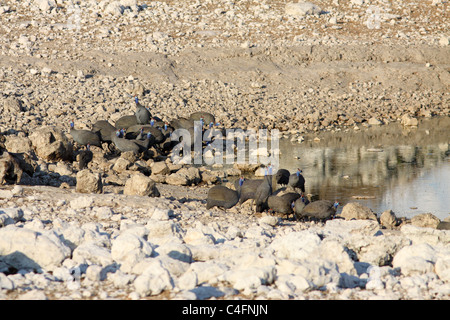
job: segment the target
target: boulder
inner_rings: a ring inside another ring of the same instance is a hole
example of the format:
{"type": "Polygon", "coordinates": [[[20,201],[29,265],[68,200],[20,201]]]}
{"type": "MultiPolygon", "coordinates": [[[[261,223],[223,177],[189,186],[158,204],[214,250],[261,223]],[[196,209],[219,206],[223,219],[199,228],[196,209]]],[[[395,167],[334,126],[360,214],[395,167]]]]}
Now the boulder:
{"type": "Polygon", "coordinates": [[[385,210],[380,216],[380,224],[385,227],[388,228],[392,228],[396,226],[397,226],[398,222],[396,217],[393,211],[391,210],[385,210]]]}
{"type": "Polygon", "coordinates": [[[100,173],[94,173],[88,169],[85,169],[78,172],[76,176],[76,191],[80,193],[103,193],[103,186],[102,179],[100,173]]]}
{"type": "Polygon", "coordinates": [[[63,160],[64,161],[71,161],[73,157],[73,146],[63,131],[55,127],[47,126],[38,129],[32,133],[29,137],[31,141],[34,150],[38,157],[50,162],[63,160]]]}
{"type": "Polygon", "coordinates": [[[38,232],[25,228],[21,228],[10,225],[0,229],[0,264],[4,263],[9,266],[18,270],[23,269],[28,269],[37,270],[46,269],[50,270],[60,265],[66,258],[70,257],[71,252],[70,248],[66,246],[54,232],[38,232]]]}
{"type": "Polygon", "coordinates": [[[436,229],[437,227],[440,223],[441,222],[439,218],[430,213],[423,213],[425,214],[420,214],[416,215],[411,218],[411,224],[418,227],[431,228],[436,229]]]}
{"type": "Polygon", "coordinates": [[[297,3],[287,3],[285,7],[285,13],[288,15],[296,16],[317,15],[321,14],[322,12],[321,8],[314,4],[309,2],[301,2],[297,3]]]}
{"type": "Polygon", "coordinates": [[[154,197],[159,197],[160,195],[159,191],[156,186],[156,184],[151,178],[139,173],[134,175],[125,183],[124,192],[125,195],[134,195],[154,197]]]}
{"type": "Polygon", "coordinates": [[[341,214],[339,216],[347,220],[357,219],[366,220],[377,220],[376,214],[369,208],[357,202],[353,202],[346,204],[343,208],[341,214]]]}

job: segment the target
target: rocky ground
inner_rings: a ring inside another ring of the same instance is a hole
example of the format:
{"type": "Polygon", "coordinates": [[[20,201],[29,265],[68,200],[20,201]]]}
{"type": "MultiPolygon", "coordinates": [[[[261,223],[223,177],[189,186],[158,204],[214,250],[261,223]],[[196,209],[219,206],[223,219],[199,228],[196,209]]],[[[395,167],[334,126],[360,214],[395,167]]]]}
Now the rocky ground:
{"type": "Polygon", "coordinates": [[[346,208],[349,215],[323,223],[298,222],[274,215],[255,215],[248,202],[227,211],[204,208],[207,189],[225,177],[240,175],[240,168],[210,170],[177,166],[162,157],[141,159],[125,153],[120,157],[105,156],[105,149],[93,147],[94,159],[87,170],[79,171],[68,131],[70,119],[80,128],[89,128],[96,120],[109,119],[112,123],[120,117],[134,112],[134,94],[160,118],[168,120],[200,110],[210,111],[227,128],[277,128],[287,135],[336,130],[341,127],[372,126],[399,121],[412,126],[422,117],[449,117],[450,60],[448,3],[444,1],[315,1],[307,13],[283,1],[40,1],[4,1],[0,1],[0,146],[16,156],[2,156],[0,202],[0,298],[5,299],[358,299],[448,299],[450,292],[450,231],[437,229],[439,222],[431,216],[422,216],[412,221],[400,221],[388,213],[371,213],[369,208],[346,208]],[[135,188],[136,184],[146,187],[145,195],[135,188]]]}

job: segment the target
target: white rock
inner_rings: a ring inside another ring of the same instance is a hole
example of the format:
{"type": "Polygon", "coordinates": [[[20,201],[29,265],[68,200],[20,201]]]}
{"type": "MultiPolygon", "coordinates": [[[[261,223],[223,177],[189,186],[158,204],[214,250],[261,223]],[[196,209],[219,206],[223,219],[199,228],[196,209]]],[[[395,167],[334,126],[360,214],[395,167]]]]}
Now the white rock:
{"type": "Polygon", "coordinates": [[[153,251],[151,244],[144,239],[132,233],[127,232],[118,236],[117,238],[112,241],[111,254],[113,260],[121,264],[121,271],[129,273],[135,265],[135,264],[152,255],[153,251]]]}
{"type": "Polygon", "coordinates": [[[394,257],[392,264],[394,268],[400,268],[402,273],[407,276],[424,273],[433,272],[434,268],[434,264],[437,258],[436,254],[436,250],[431,246],[427,244],[424,243],[420,244],[415,244],[402,248],[394,257]]]}
{"type": "Polygon", "coordinates": [[[119,1],[114,1],[110,3],[109,3],[104,10],[106,14],[111,14],[117,16],[119,16],[123,14],[124,12],[124,8],[119,1]]]}
{"type": "Polygon", "coordinates": [[[285,7],[285,13],[289,15],[300,16],[313,15],[317,15],[321,13],[322,12],[321,8],[314,4],[309,2],[300,2],[298,3],[287,3],[285,7]]]}
{"type": "Polygon", "coordinates": [[[440,38],[439,43],[442,46],[449,46],[450,44],[450,37],[449,37],[444,36],[440,38]]]}
{"type": "Polygon", "coordinates": [[[198,284],[198,278],[196,273],[192,271],[186,271],[182,276],[177,279],[176,283],[176,287],[182,290],[190,290],[195,288],[198,284]]]}
{"type": "Polygon", "coordinates": [[[136,277],[136,275],[125,273],[120,270],[116,270],[116,272],[108,274],[108,279],[110,279],[113,283],[115,287],[120,288],[124,288],[128,287],[128,285],[132,283],[136,277]]]}
{"type": "Polygon", "coordinates": [[[84,243],[77,247],[73,252],[72,259],[78,263],[97,264],[102,266],[106,266],[112,264],[113,260],[111,256],[111,252],[107,248],[101,247],[93,243],[87,242],[89,243],[84,243]]]}
{"type": "Polygon", "coordinates": [[[14,283],[13,281],[8,278],[5,274],[0,272],[0,289],[12,290],[15,288],[14,283]]]}
{"type": "Polygon", "coordinates": [[[142,296],[157,295],[165,290],[169,290],[173,288],[173,280],[170,275],[168,271],[162,265],[160,261],[155,259],[154,263],[148,266],[146,270],[140,275],[136,278],[133,284],[137,293],[138,293],[142,296]]]}
{"type": "Polygon", "coordinates": [[[76,210],[79,209],[83,209],[92,206],[94,200],[92,197],[84,196],[85,197],[81,196],[70,201],[70,206],[71,208],[76,210]]]}
{"type": "Polygon", "coordinates": [[[65,246],[56,234],[52,232],[37,232],[24,228],[19,228],[12,225],[0,229],[0,262],[4,261],[17,269],[46,269],[50,270],[55,267],[59,266],[63,260],[70,256],[71,251],[69,247],[65,246]]]}
{"type": "Polygon", "coordinates": [[[34,0],[35,4],[37,5],[39,9],[43,11],[47,11],[51,9],[52,8],[56,7],[56,2],[53,0],[34,0]]]}
{"type": "Polygon", "coordinates": [[[321,241],[319,236],[315,233],[310,231],[301,231],[297,232],[292,232],[284,236],[278,237],[273,240],[268,249],[274,252],[275,255],[280,258],[293,259],[306,259],[309,255],[317,250],[319,246],[321,241]]]}

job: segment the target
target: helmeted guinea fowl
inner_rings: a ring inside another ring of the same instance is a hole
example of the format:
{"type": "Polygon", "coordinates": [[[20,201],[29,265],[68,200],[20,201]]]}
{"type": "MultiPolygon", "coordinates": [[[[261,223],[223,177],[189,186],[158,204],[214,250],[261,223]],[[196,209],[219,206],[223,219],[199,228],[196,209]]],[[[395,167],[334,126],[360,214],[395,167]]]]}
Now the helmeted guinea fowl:
{"type": "Polygon", "coordinates": [[[272,194],[273,190],[272,185],[272,180],[273,182],[272,176],[266,175],[263,180],[262,182],[257,188],[255,192],[255,196],[256,212],[263,212],[266,208],[267,210],[267,203],[268,197],[272,194]]]}
{"type": "Polygon", "coordinates": [[[317,200],[310,203],[303,207],[303,209],[299,212],[294,208],[296,219],[298,220],[302,218],[310,219],[327,220],[333,218],[336,213],[337,208],[340,203],[327,200],[317,200]]]}
{"type": "Polygon", "coordinates": [[[144,138],[137,137],[136,139],[132,140],[135,143],[140,147],[140,151],[143,152],[149,149],[149,148],[155,144],[155,140],[151,133],[149,132],[145,134],[143,134],[143,136],[144,138]]]}
{"type": "Polygon", "coordinates": [[[85,146],[89,144],[92,145],[97,146],[101,148],[102,147],[100,137],[96,132],[93,132],[89,130],[80,130],[74,129],[74,123],[72,120],[70,123],[70,128],[69,132],[72,137],[74,141],[80,145],[84,145],[85,146]]]}
{"type": "Polygon", "coordinates": [[[302,192],[303,194],[305,191],[305,180],[302,174],[302,170],[300,169],[298,169],[296,173],[290,175],[288,185],[294,189],[299,188],[302,192]]]}
{"type": "Polygon", "coordinates": [[[239,190],[233,190],[224,186],[218,185],[209,189],[207,197],[207,203],[206,208],[209,209],[215,206],[223,208],[228,209],[234,206],[238,203],[239,199],[239,190]]]}
{"type": "Polygon", "coordinates": [[[297,193],[293,192],[289,192],[284,194],[280,196],[274,195],[269,196],[267,202],[269,210],[270,209],[271,209],[276,212],[279,213],[287,215],[294,213],[293,208],[293,203],[298,199],[302,196],[301,195],[297,193]]]}
{"type": "Polygon", "coordinates": [[[152,117],[151,114],[148,109],[139,102],[138,97],[135,97],[136,110],[135,113],[136,119],[138,124],[149,124],[152,117]]]}
{"type": "Polygon", "coordinates": [[[86,149],[81,151],[80,152],[77,156],[77,158],[79,165],[79,170],[83,170],[83,169],[87,168],[89,162],[92,161],[93,157],[93,154],[91,150],[90,149],[90,144],[86,144],[86,149]]]}
{"type": "Polygon", "coordinates": [[[130,127],[138,124],[137,120],[136,115],[125,115],[127,116],[123,116],[120,118],[115,122],[114,127],[117,129],[127,129],[130,127]]]}
{"type": "Polygon", "coordinates": [[[276,176],[277,183],[281,185],[288,185],[290,176],[290,172],[286,169],[279,169],[276,174],[275,176],[276,176]]]}
{"type": "Polygon", "coordinates": [[[197,111],[199,112],[195,112],[190,115],[189,120],[194,121],[202,121],[204,126],[205,125],[212,123],[210,122],[214,123],[216,122],[215,120],[215,116],[212,114],[208,112],[202,111],[197,111]]]}
{"type": "Polygon", "coordinates": [[[134,141],[123,138],[122,139],[122,134],[120,130],[116,131],[116,132],[112,133],[111,137],[112,141],[118,150],[122,152],[126,152],[130,151],[136,154],[138,154],[139,153],[141,149],[139,145],[134,142],[134,141]]]}
{"type": "Polygon", "coordinates": [[[97,133],[98,135],[99,133],[100,139],[104,142],[111,142],[111,134],[117,130],[115,127],[106,120],[98,120],[92,127],[92,131],[97,133]]]}

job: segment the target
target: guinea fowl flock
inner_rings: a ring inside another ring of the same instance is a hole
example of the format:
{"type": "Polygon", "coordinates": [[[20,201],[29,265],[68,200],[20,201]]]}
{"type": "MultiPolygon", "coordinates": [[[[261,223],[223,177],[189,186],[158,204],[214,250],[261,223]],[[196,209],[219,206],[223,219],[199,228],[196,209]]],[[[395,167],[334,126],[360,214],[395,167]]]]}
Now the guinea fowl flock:
{"type": "Polygon", "coordinates": [[[270,169],[266,169],[264,179],[249,179],[247,180],[242,177],[234,183],[235,190],[220,185],[210,188],[207,198],[207,209],[211,208],[215,206],[227,209],[251,199],[254,201],[256,212],[262,212],[266,210],[286,215],[287,216],[293,214],[296,220],[326,220],[334,218],[339,203],[326,200],[319,200],[311,202],[305,196],[305,180],[299,168],[296,173],[292,174],[286,169],[279,169],[275,175],[271,174],[270,169]],[[283,187],[277,189],[278,184],[283,187]],[[295,191],[299,188],[300,192],[295,191]]]}
{"type": "MultiPolygon", "coordinates": [[[[166,154],[171,151],[174,146],[180,142],[170,136],[175,129],[184,129],[190,132],[194,132],[194,125],[195,121],[200,121],[203,125],[201,130],[205,130],[207,123],[216,125],[214,116],[207,112],[195,112],[188,118],[181,118],[175,119],[168,123],[163,121],[159,118],[152,115],[148,108],[142,105],[136,96],[134,99],[136,109],[134,114],[121,117],[113,124],[106,120],[100,120],[94,123],[91,130],[77,130],[73,121],[70,124],[70,128],[69,132],[75,142],[81,146],[96,146],[102,148],[102,143],[106,143],[113,146],[119,152],[132,152],[136,154],[141,154],[153,147],[155,151],[161,154],[166,154]]],[[[87,165],[86,158],[83,162],[83,167],[87,165]]]]}
{"type": "MultiPolygon", "coordinates": [[[[178,129],[186,129],[191,135],[190,147],[194,145],[195,122],[200,123],[202,132],[206,129],[217,125],[213,114],[206,112],[193,112],[188,119],[180,117],[171,121],[165,122],[151,114],[150,110],[141,104],[136,96],[134,98],[136,109],[134,114],[121,117],[112,125],[108,120],[101,120],[94,123],[91,130],[85,130],[75,129],[75,123],[71,121],[69,133],[77,144],[86,148],[78,152],[79,170],[84,169],[93,158],[93,154],[89,147],[94,146],[102,148],[102,143],[107,143],[109,148],[113,145],[118,152],[131,152],[137,154],[145,154],[150,148],[159,153],[167,155],[183,138],[172,139],[172,133],[178,129]]],[[[305,180],[300,169],[292,174],[287,169],[279,169],[274,175],[270,165],[266,170],[264,178],[260,179],[246,179],[242,177],[235,182],[234,190],[222,185],[217,185],[210,188],[207,197],[207,209],[214,207],[229,209],[250,199],[254,201],[256,213],[266,211],[289,215],[293,214],[296,219],[314,219],[325,220],[333,218],[336,212],[338,203],[326,200],[321,200],[310,202],[305,196],[305,180]]]]}

